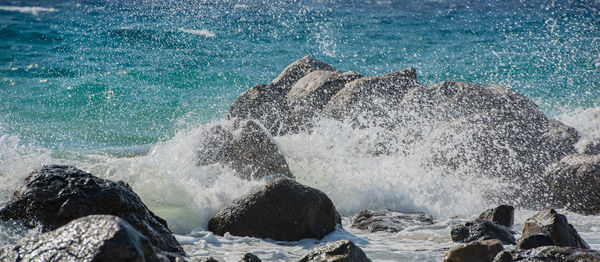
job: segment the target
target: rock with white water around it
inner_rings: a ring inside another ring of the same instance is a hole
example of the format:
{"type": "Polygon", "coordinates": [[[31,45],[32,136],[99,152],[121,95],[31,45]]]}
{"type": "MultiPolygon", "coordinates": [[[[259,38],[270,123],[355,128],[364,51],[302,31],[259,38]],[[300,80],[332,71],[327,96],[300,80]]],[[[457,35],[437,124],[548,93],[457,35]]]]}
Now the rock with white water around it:
{"type": "Polygon", "coordinates": [[[236,98],[229,110],[228,116],[233,117],[237,117],[256,120],[263,124],[273,136],[287,133],[290,129],[290,111],[287,102],[287,94],[298,80],[309,73],[317,70],[338,71],[329,65],[307,56],[291,64],[283,70],[283,72],[268,85],[257,85],[251,88],[236,98]]]}
{"type": "Polygon", "coordinates": [[[238,119],[234,119],[226,123],[216,125],[206,130],[200,143],[198,153],[198,164],[204,166],[204,165],[219,164],[232,168],[237,171],[237,175],[245,179],[258,179],[269,177],[286,176],[284,177],[294,178],[289,168],[286,160],[281,153],[277,144],[267,130],[253,120],[238,119]]]}
{"type": "Polygon", "coordinates": [[[261,262],[261,260],[255,255],[251,253],[246,253],[243,257],[239,262],[261,262]]]}
{"type": "Polygon", "coordinates": [[[424,213],[402,213],[383,209],[381,210],[365,210],[360,212],[353,217],[350,222],[350,227],[371,232],[377,232],[382,231],[394,233],[399,232],[409,227],[414,226],[430,225],[433,224],[433,217],[424,213]]]}
{"type": "Polygon", "coordinates": [[[541,262],[556,262],[560,261],[571,262],[595,262],[600,261],[600,252],[587,249],[582,249],[571,247],[547,246],[516,252],[514,261],[541,262]]]}
{"type": "Polygon", "coordinates": [[[520,250],[524,250],[531,249],[544,246],[553,246],[557,244],[554,241],[551,236],[542,234],[537,234],[539,235],[531,235],[524,237],[520,239],[516,246],[516,248],[520,250]]]}
{"type": "Polygon", "coordinates": [[[600,155],[600,138],[596,138],[596,139],[589,140],[581,144],[579,148],[578,147],[578,151],[580,154],[591,155],[600,155]]]}
{"type": "Polygon", "coordinates": [[[74,220],[52,231],[23,238],[14,245],[6,247],[0,252],[0,261],[57,261],[68,262],[91,261],[144,261],[153,262],[184,261],[182,257],[172,254],[164,253],[152,245],[149,239],[134,229],[128,222],[121,218],[109,215],[92,215],[74,220]]]}
{"type": "Polygon", "coordinates": [[[570,224],[565,216],[556,212],[554,209],[548,209],[537,213],[526,220],[524,226],[522,234],[522,238],[527,238],[528,236],[542,234],[551,237],[557,246],[581,248],[582,249],[589,249],[588,245],[579,235],[574,227],[570,224]]]}
{"type": "Polygon", "coordinates": [[[212,257],[201,257],[199,258],[195,258],[190,261],[192,262],[220,262],[212,257]]]}
{"type": "Polygon", "coordinates": [[[489,221],[506,227],[512,227],[514,220],[514,207],[509,205],[501,205],[494,208],[488,209],[481,213],[478,219],[483,220],[489,221]]]}
{"type": "Polygon", "coordinates": [[[239,198],[226,206],[211,218],[208,225],[208,229],[219,236],[228,232],[236,236],[247,236],[286,241],[295,241],[305,238],[313,238],[320,239],[331,232],[341,224],[341,219],[332,202],[323,192],[300,184],[292,180],[284,178],[278,178],[268,182],[264,185],[257,188],[250,193],[239,198]]]}
{"type": "Polygon", "coordinates": [[[489,221],[479,220],[475,220],[460,224],[452,227],[451,232],[451,237],[454,242],[466,243],[479,240],[485,240],[496,239],[501,241],[504,245],[512,244],[512,245],[516,244],[513,232],[508,228],[494,223],[489,221]]]}
{"type": "Polygon", "coordinates": [[[500,241],[496,240],[484,240],[482,241],[475,241],[455,247],[446,252],[444,258],[444,262],[488,262],[493,261],[497,254],[504,250],[504,249],[500,241]]]}
{"type": "Polygon", "coordinates": [[[356,246],[352,241],[348,240],[338,240],[338,241],[327,243],[326,245],[313,249],[309,254],[302,258],[299,262],[369,262],[371,261],[365,254],[360,247],[356,246]]]}
{"type": "Polygon", "coordinates": [[[24,187],[20,189],[6,205],[0,209],[0,218],[7,220],[11,219],[23,221],[27,226],[33,227],[40,226],[44,232],[56,229],[78,218],[96,214],[106,214],[121,217],[131,224],[134,228],[148,238],[153,245],[162,250],[175,253],[184,254],[183,248],[179,244],[168,228],[166,221],[152,213],[128,185],[122,182],[118,183],[96,177],[90,174],[71,166],[51,165],[31,173],[27,179],[24,187]]]}
{"type": "Polygon", "coordinates": [[[563,207],[571,211],[587,215],[600,215],[600,155],[567,155],[558,162],[547,168],[545,175],[549,184],[549,190],[554,206],[563,207]]]}
{"type": "Polygon", "coordinates": [[[499,253],[494,257],[494,258],[493,262],[512,262],[514,261],[511,253],[507,251],[503,251],[499,253]]]}

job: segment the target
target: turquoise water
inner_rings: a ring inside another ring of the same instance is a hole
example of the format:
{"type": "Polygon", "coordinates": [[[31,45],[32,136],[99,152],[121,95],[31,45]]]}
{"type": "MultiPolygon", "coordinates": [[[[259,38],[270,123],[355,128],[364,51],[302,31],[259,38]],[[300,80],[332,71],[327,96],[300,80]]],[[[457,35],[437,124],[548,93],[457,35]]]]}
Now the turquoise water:
{"type": "Polygon", "coordinates": [[[444,80],[461,80],[487,84],[502,83],[517,89],[539,104],[551,116],[577,109],[597,106],[600,102],[600,4],[596,1],[556,1],[477,1],[471,4],[460,1],[268,1],[46,1],[1,0],[0,8],[0,133],[18,136],[22,143],[62,151],[115,153],[145,151],[158,141],[169,139],[179,130],[218,119],[224,114],[235,97],[254,84],[269,82],[288,64],[305,55],[310,55],[343,70],[353,70],[365,74],[380,74],[410,66],[417,68],[421,83],[429,84],[444,80]]]}

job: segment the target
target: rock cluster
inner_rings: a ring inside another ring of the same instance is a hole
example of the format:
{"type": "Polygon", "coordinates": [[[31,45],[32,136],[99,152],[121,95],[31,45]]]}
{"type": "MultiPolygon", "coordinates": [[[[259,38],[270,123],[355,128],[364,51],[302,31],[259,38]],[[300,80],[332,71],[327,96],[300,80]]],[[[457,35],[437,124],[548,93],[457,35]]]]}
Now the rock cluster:
{"type": "Polygon", "coordinates": [[[411,226],[424,225],[429,225],[433,224],[433,217],[424,213],[401,213],[388,210],[364,210],[355,215],[350,221],[351,227],[371,232],[377,232],[382,231],[394,233],[399,232],[411,226]]]}

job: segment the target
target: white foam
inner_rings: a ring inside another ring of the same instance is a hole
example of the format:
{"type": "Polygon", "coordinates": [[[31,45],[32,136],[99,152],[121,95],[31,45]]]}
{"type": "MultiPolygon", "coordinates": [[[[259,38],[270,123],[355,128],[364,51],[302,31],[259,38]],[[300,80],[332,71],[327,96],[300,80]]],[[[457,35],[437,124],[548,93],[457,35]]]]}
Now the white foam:
{"type": "Polygon", "coordinates": [[[18,12],[27,14],[38,15],[41,13],[46,12],[57,12],[58,10],[54,8],[43,7],[31,6],[32,7],[26,6],[0,6],[0,10],[5,11],[14,12],[18,12]]]}
{"type": "Polygon", "coordinates": [[[582,136],[583,139],[589,139],[600,138],[600,107],[593,107],[591,108],[583,108],[572,111],[559,116],[558,119],[564,123],[568,125],[576,128],[582,136]]]}
{"type": "Polygon", "coordinates": [[[211,38],[216,36],[216,34],[206,29],[201,29],[197,30],[195,29],[191,29],[179,28],[178,30],[182,32],[191,34],[203,36],[207,37],[211,37],[211,38]]]}

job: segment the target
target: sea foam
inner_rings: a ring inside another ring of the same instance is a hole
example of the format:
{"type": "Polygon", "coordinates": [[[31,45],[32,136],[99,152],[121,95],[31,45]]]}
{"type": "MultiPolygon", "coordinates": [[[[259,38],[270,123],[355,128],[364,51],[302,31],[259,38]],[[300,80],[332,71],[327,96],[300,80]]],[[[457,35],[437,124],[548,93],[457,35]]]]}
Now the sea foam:
{"type": "Polygon", "coordinates": [[[39,15],[40,13],[49,12],[57,12],[58,10],[59,9],[45,7],[29,6],[0,6],[0,10],[3,11],[13,12],[17,12],[34,15],[39,15]]]}

